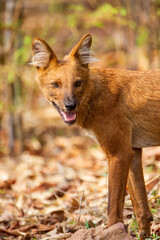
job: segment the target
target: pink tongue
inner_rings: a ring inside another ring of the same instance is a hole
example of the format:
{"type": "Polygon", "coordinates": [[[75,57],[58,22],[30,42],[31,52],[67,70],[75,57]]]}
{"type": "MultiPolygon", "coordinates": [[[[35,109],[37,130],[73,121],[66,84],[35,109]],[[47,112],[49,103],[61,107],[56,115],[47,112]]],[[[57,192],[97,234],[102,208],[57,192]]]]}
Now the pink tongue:
{"type": "Polygon", "coordinates": [[[73,121],[76,119],[76,113],[74,112],[62,112],[62,115],[64,119],[64,121],[68,122],[73,121]]]}

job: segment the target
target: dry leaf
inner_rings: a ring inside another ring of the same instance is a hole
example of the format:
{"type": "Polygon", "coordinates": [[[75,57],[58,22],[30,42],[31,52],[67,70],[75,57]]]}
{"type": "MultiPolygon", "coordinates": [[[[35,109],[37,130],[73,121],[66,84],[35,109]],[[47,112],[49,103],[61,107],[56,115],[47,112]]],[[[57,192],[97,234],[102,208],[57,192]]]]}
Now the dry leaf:
{"type": "Polygon", "coordinates": [[[0,222],[8,222],[14,219],[13,215],[9,212],[6,210],[5,210],[0,217],[0,222]]]}

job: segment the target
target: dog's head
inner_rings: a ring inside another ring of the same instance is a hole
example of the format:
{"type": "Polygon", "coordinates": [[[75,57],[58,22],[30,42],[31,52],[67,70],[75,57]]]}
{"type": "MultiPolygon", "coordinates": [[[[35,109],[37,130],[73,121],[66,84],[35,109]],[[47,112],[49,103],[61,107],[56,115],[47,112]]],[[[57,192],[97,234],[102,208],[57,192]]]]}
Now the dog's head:
{"type": "Polygon", "coordinates": [[[76,122],[76,117],[78,109],[85,94],[87,87],[89,76],[89,72],[88,63],[96,61],[90,49],[92,41],[92,38],[90,34],[85,34],[81,39],[75,46],[71,51],[69,55],[65,56],[63,60],[58,60],[55,54],[49,45],[43,40],[38,38],[34,39],[32,47],[33,52],[33,56],[32,63],[36,68],[38,73],[38,81],[43,92],[48,101],[52,103],[56,108],[61,116],[64,122],[70,125],[76,122]]]}

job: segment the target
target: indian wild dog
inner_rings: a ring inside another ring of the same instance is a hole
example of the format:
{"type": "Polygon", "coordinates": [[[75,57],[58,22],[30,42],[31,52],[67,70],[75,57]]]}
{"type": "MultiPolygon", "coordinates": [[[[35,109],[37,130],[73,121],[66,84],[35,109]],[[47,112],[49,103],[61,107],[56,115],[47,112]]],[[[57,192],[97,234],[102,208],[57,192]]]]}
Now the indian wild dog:
{"type": "Polygon", "coordinates": [[[44,95],[54,106],[58,111],[63,121],[70,125],[76,123],[81,127],[93,132],[106,155],[108,160],[109,186],[108,213],[108,227],[123,220],[123,209],[127,180],[128,178],[128,187],[132,201],[134,210],[138,223],[140,234],[143,238],[150,235],[150,222],[152,219],[147,200],[141,160],[143,147],[155,146],[160,145],[160,70],[142,71],[135,71],[112,69],[91,68],[87,65],[96,60],[90,49],[92,41],[92,36],[86,33],[63,60],[58,60],[54,52],[46,42],[38,38],[34,39],[33,44],[33,58],[32,63],[37,69],[38,77],[38,81],[44,95]]]}

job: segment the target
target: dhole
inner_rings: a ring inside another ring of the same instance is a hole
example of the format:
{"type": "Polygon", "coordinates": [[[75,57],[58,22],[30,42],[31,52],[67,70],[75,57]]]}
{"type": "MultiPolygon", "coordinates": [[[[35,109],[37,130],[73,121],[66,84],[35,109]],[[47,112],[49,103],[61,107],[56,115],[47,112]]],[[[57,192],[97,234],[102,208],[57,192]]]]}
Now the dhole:
{"type": "Polygon", "coordinates": [[[150,235],[150,222],[152,218],[148,205],[142,168],[142,148],[145,147],[160,145],[160,70],[144,71],[132,71],[113,69],[90,68],[88,64],[97,60],[90,49],[92,41],[92,36],[86,33],[63,60],[58,60],[54,52],[46,42],[38,38],[34,39],[33,44],[33,59],[32,63],[37,69],[39,85],[48,101],[57,109],[63,121],[69,125],[76,124],[85,129],[93,132],[99,143],[106,155],[108,160],[109,186],[108,213],[108,227],[123,220],[123,210],[126,187],[127,182],[139,228],[141,240],[150,235]]]}

